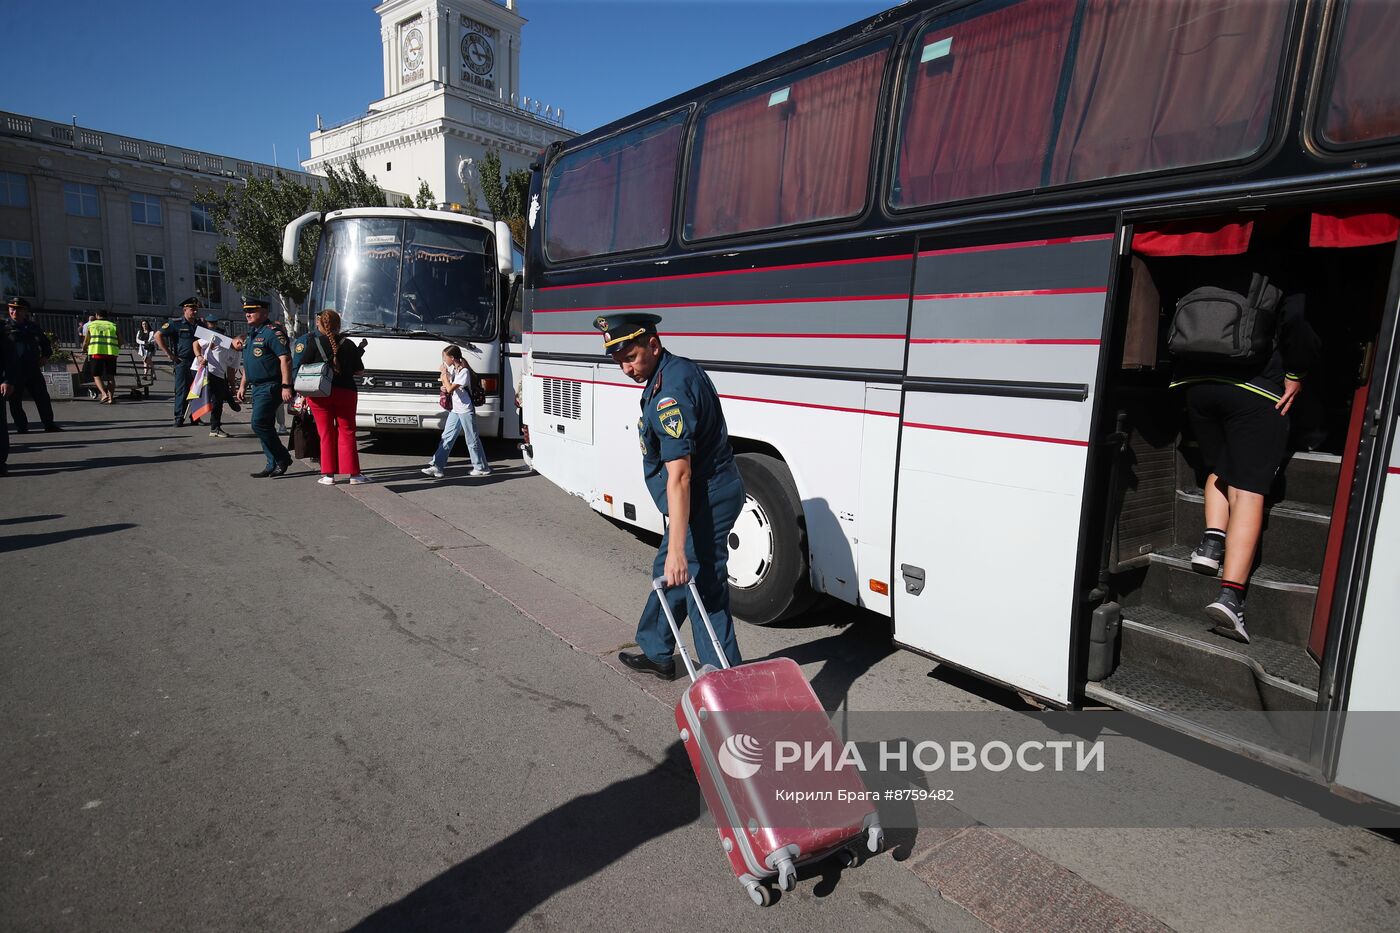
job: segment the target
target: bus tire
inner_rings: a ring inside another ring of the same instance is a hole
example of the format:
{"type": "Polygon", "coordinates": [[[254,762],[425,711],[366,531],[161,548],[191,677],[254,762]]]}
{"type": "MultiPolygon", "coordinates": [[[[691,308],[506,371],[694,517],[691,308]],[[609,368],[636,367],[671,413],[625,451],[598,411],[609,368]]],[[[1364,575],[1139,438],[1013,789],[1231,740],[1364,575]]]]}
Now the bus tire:
{"type": "Polygon", "coordinates": [[[730,537],[730,601],[733,614],[753,624],[768,625],[802,613],[816,600],[810,581],[807,537],[801,502],[789,470],[781,460],[761,453],[740,453],[735,458],[745,487],[746,503],[730,537]]]}

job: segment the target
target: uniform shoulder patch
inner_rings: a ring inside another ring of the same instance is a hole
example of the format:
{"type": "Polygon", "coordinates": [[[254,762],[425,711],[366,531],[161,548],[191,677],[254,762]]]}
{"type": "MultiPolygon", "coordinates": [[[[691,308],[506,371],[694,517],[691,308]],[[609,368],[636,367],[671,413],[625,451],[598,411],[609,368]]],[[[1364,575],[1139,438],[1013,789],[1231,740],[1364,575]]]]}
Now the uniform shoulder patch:
{"type": "Polygon", "coordinates": [[[681,411],[677,406],[659,413],[659,420],[662,428],[669,436],[678,439],[684,434],[685,426],[681,411]]]}
{"type": "Polygon", "coordinates": [[[659,400],[656,405],[656,410],[659,412],[667,408],[678,406],[678,402],[672,397],[668,396],[659,400]]]}
{"type": "Polygon", "coordinates": [[[295,350],[298,354],[304,352],[306,346],[304,342],[300,341],[295,345],[295,350]]]}

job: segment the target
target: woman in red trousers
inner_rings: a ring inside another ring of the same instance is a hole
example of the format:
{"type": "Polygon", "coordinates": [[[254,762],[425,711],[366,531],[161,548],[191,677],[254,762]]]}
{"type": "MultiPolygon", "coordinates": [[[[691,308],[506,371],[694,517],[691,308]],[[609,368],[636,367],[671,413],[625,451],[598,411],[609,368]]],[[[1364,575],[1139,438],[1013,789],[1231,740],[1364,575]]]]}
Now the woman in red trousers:
{"type": "Polygon", "coordinates": [[[333,372],[331,393],[327,396],[307,399],[312,408],[320,441],[321,485],[335,485],[337,474],[348,474],[350,484],[361,484],[371,482],[360,471],[356,438],[357,387],[353,377],[363,370],[363,351],[354,341],[340,334],[341,318],[336,311],[328,309],[317,314],[315,332],[308,335],[308,343],[301,357],[301,365],[323,362],[331,364],[333,372]]]}

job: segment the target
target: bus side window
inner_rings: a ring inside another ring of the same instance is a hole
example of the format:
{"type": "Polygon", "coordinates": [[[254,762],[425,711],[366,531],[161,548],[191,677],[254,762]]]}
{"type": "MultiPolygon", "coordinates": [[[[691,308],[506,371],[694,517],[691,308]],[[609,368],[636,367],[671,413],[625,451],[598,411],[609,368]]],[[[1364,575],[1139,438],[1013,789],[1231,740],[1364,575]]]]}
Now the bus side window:
{"type": "Polygon", "coordinates": [[[502,287],[509,289],[507,303],[505,310],[506,325],[505,330],[505,340],[509,343],[521,343],[523,339],[523,289],[521,285],[521,275],[518,273],[508,279],[503,276],[502,287]]]}

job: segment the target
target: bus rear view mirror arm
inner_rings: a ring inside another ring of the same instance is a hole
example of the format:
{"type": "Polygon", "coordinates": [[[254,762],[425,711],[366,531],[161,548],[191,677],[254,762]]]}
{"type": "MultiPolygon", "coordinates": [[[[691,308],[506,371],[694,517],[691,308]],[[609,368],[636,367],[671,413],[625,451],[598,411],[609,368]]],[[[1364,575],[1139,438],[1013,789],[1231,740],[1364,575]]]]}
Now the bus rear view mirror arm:
{"type": "Polygon", "coordinates": [[[321,212],[312,211],[303,214],[285,228],[282,247],[282,259],[285,265],[296,265],[300,235],[303,228],[313,221],[318,223],[322,221],[323,216],[321,212]]]}

